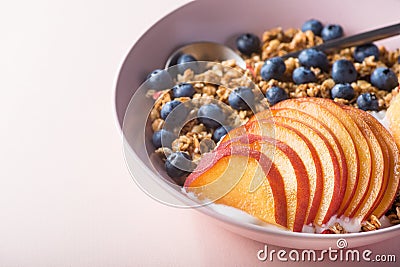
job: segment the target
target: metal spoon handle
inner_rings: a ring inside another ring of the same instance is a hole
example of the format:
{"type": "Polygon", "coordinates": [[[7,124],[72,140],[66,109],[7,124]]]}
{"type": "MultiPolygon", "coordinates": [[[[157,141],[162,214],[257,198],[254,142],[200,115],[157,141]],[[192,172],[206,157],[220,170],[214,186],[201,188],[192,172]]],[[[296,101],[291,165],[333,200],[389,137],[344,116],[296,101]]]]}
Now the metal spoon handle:
{"type": "MultiPolygon", "coordinates": [[[[340,49],[364,44],[383,39],[398,35],[400,34],[400,23],[388,26],[357,34],[328,41],[320,45],[314,46],[312,48],[326,52],[328,52],[340,49]]],[[[282,58],[297,57],[302,50],[294,52],[282,56],[282,58]]]]}

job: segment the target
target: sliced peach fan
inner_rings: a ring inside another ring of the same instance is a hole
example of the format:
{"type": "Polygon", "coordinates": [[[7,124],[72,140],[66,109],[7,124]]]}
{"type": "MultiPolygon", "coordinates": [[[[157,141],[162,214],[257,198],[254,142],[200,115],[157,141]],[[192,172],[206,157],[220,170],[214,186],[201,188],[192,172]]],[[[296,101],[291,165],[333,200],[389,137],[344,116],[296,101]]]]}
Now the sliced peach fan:
{"type": "Polygon", "coordinates": [[[391,207],[399,187],[400,174],[398,170],[399,158],[399,151],[392,136],[375,118],[362,110],[337,104],[330,100],[317,98],[288,99],[275,105],[270,112],[263,112],[256,114],[244,125],[229,132],[210,156],[206,154],[201,160],[199,166],[209,166],[192,173],[187,179],[184,186],[188,192],[192,192],[200,199],[211,199],[217,195],[221,195],[215,202],[240,209],[267,223],[283,226],[292,231],[301,232],[305,225],[321,228],[333,225],[336,219],[357,221],[361,230],[361,224],[373,215],[379,218],[391,207]],[[254,178],[263,182],[253,193],[249,191],[250,184],[254,178]],[[230,186],[217,186],[223,184],[230,186]]]}

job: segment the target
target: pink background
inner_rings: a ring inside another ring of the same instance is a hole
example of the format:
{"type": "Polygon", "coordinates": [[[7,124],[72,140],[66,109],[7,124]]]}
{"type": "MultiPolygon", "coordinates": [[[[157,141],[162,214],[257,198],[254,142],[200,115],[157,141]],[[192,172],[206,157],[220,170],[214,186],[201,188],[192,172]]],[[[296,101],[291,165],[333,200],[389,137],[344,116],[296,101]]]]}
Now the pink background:
{"type": "MultiPolygon", "coordinates": [[[[10,1],[0,9],[0,27],[2,35],[0,43],[0,116],[1,122],[0,143],[0,266],[231,266],[285,266],[289,263],[269,262],[259,263],[256,254],[264,245],[233,234],[217,226],[195,211],[176,209],[159,204],[140,191],[131,178],[124,163],[121,138],[116,125],[112,101],[116,77],[123,58],[140,35],[157,20],[187,1],[182,0],[166,1],[159,0],[147,1],[66,0],[52,1],[48,0],[28,1],[10,1]]],[[[375,253],[395,254],[400,261],[400,239],[396,238],[368,247],[375,253]]],[[[331,264],[338,267],[344,263],[331,264]]],[[[307,267],[313,264],[303,263],[307,267]]],[[[388,263],[381,266],[392,266],[388,263]]]]}

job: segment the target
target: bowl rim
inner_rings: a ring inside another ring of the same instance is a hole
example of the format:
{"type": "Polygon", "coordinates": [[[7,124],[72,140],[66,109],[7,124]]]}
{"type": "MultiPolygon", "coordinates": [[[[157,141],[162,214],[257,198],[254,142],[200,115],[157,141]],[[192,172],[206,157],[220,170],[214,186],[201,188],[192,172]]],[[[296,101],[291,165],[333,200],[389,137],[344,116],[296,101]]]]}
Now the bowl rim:
{"type": "MultiPolygon", "coordinates": [[[[132,52],[144,38],[148,35],[150,31],[154,28],[160,23],[186,7],[193,4],[196,1],[192,0],[189,0],[189,2],[182,5],[175,9],[171,11],[155,22],[136,40],[131,48],[123,55],[123,59],[120,63],[118,67],[118,74],[115,79],[113,88],[112,97],[111,102],[112,100],[112,105],[114,117],[116,124],[119,133],[122,134],[123,120],[120,123],[119,116],[117,106],[117,94],[120,82],[120,80],[123,70],[126,66],[127,61],[129,56],[132,52]]],[[[121,117],[125,118],[125,114],[121,114],[121,117]]],[[[129,102],[127,106],[129,106],[129,102]]]]}
{"type": "MultiPolygon", "coordinates": [[[[208,216],[221,222],[258,233],[272,235],[278,237],[286,237],[299,238],[313,240],[317,239],[320,240],[324,239],[330,241],[344,238],[347,240],[364,237],[377,236],[400,230],[400,224],[387,227],[373,231],[341,234],[326,234],[310,233],[276,230],[247,222],[242,222],[226,215],[220,213],[207,206],[202,206],[200,207],[187,207],[193,210],[196,210],[208,216]]],[[[124,55],[123,59],[120,63],[118,69],[118,74],[115,79],[113,89],[112,105],[115,123],[119,133],[123,140],[125,139],[123,131],[123,121],[121,123],[118,116],[117,103],[117,94],[121,76],[124,68],[125,68],[129,56],[141,40],[145,38],[153,28],[166,19],[190,5],[194,4],[197,1],[191,0],[189,2],[182,5],[173,10],[155,22],[136,40],[134,44],[124,55]]],[[[161,186],[163,190],[167,191],[173,197],[185,203],[197,203],[182,194],[177,194],[168,184],[164,182],[147,166],[142,162],[136,153],[132,149],[132,152],[137,161],[136,161],[146,173],[150,173],[151,178],[161,186]]],[[[136,185],[147,195],[154,200],[165,205],[166,204],[158,200],[147,193],[133,177],[134,176],[130,168],[128,168],[130,174],[136,185]]],[[[124,160],[127,167],[128,165],[125,153],[124,154],[124,160]]],[[[122,114],[124,119],[126,114],[122,114]]],[[[127,106],[129,108],[129,102],[127,106]]]]}

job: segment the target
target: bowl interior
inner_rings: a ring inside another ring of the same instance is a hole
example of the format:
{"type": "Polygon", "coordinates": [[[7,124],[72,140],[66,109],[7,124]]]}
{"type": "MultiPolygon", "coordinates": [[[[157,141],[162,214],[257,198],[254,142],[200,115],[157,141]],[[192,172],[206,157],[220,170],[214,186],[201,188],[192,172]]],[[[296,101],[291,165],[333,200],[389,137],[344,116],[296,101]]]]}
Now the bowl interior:
{"type": "MultiPolygon", "coordinates": [[[[276,27],[288,28],[292,27],[299,28],[303,22],[311,18],[319,19],[324,23],[336,23],[342,25],[346,35],[352,34],[398,22],[398,11],[400,7],[400,1],[392,0],[385,1],[385,7],[376,5],[376,0],[365,0],[361,6],[355,1],[340,1],[322,0],[317,2],[310,0],[303,0],[299,2],[288,0],[254,0],[250,1],[230,0],[218,1],[204,0],[192,2],[182,7],[160,20],[144,34],[128,53],[121,67],[116,86],[115,97],[115,105],[118,124],[122,128],[125,114],[132,96],[144,81],[148,73],[157,68],[163,68],[168,57],[175,49],[192,42],[207,41],[222,43],[234,48],[233,42],[238,34],[251,32],[261,36],[264,31],[276,27]]],[[[129,109],[137,115],[123,126],[129,128],[130,135],[136,139],[131,144],[127,158],[128,166],[130,161],[134,162],[130,168],[135,176],[151,177],[156,180],[159,176],[155,169],[163,170],[159,161],[154,167],[146,152],[150,143],[150,137],[145,135],[144,129],[148,114],[141,111],[149,110],[154,102],[142,95],[144,100],[135,102],[129,109]]],[[[218,220],[234,231],[260,241],[270,241],[277,235],[276,244],[284,246],[299,246],[303,248],[310,247],[312,243],[303,242],[298,245],[293,245],[292,241],[301,237],[309,240],[318,241],[315,246],[327,245],[339,236],[324,236],[323,240],[316,235],[289,233],[284,232],[277,234],[269,230],[264,230],[254,226],[241,224],[219,215],[207,208],[203,211],[218,220]],[[280,235],[284,235],[287,239],[281,240],[280,235]]],[[[365,233],[353,235],[344,235],[355,241],[354,245],[363,245],[373,242],[379,239],[392,237],[393,233],[400,234],[400,225],[371,233],[365,233]]],[[[159,178],[156,183],[176,199],[180,201],[186,201],[179,190],[159,178]]],[[[380,42],[392,50],[400,46],[400,38],[394,37],[380,42]]]]}

